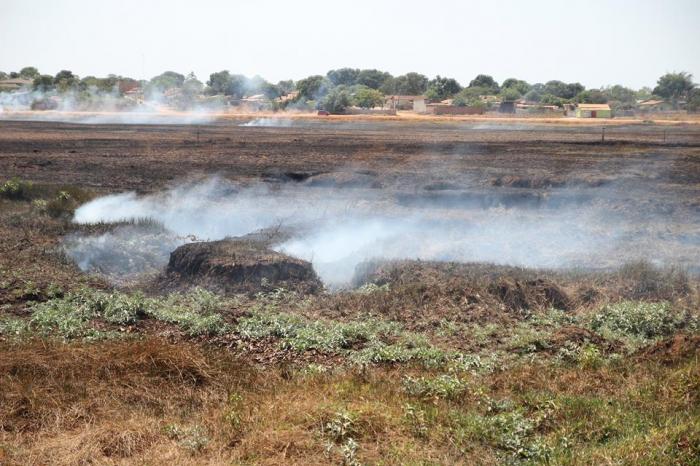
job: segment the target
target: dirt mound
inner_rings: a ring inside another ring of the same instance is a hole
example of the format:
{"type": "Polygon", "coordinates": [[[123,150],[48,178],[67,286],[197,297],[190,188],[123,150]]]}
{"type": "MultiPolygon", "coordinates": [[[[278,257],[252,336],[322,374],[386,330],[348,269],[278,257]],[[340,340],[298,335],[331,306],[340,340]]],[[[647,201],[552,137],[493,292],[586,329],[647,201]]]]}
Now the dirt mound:
{"type": "Polygon", "coordinates": [[[655,360],[663,364],[670,365],[696,355],[700,355],[700,335],[695,335],[679,334],[663,340],[644,350],[640,354],[640,358],[655,360]]]}
{"type": "Polygon", "coordinates": [[[321,289],[322,285],[309,262],[294,258],[269,249],[264,242],[250,239],[233,238],[219,241],[190,243],[179,247],[171,253],[166,272],[166,280],[171,284],[188,286],[197,285],[223,292],[237,293],[258,291],[281,287],[303,293],[313,293],[321,289]]]}
{"type": "Polygon", "coordinates": [[[495,296],[508,308],[515,311],[547,308],[551,307],[562,310],[569,310],[573,308],[573,304],[571,299],[567,295],[557,284],[546,279],[539,278],[525,281],[515,280],[507,276],[488,286],[488,292],[495,296]]]}

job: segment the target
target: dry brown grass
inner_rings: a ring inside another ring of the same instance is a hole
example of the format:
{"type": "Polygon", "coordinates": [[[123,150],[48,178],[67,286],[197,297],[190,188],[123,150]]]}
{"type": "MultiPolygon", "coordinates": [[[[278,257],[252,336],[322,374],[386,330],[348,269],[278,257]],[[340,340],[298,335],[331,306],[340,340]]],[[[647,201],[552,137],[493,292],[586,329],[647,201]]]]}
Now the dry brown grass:
{"type": "Polygon", "coordinates": [[[505,457],[478,424],[489,420],[488,400],[509,400],[530,419],[539,418],[537,435],[556,446],[563,435],[576,444],[577,455],[555,450],[555,464],[588,464],[612,461],[627,464],[685,464],[696,455],[700,431],[692,427],[698,416],[700,373],[697,359],[682,358],[674,363],[661,365],[648,358],[628,365],[587,368],[524,363],[502,372],[482,376],[464,374],[468,390],[456,397],[414,398],[403,389],[403,376],[432,377],[435,373],[415,368],[380,368],[309,374],[283,366],[255,368],[225,352],[203,346],[151,338],[133,341],[64,344],[36,341],[0,346],[0,455],[5,464],[340,464],[342,439],[329,434],[328,427],[344,414],[353,418],[347,432],[359,445],[356,458],[364,464],[496,464],[505,457]],[[425,430],[419,435],[406,413],[408,403],[424,414],[425,430]],[[642,438],[651,442],[640,450],[642,438]],[[474,426],[467,419],[481,420],[474,426]],[[613,435],[611,442],[599,440],[613,435]]]}

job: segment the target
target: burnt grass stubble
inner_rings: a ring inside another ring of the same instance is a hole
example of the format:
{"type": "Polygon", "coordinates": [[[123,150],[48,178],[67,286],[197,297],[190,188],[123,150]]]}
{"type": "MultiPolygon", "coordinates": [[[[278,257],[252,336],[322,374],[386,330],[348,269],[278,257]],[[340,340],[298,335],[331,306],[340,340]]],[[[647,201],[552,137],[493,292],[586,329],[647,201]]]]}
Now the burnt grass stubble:
{"type": "Polygon", "coordinates": [[[477,199],[486,191],[508,199],[533,199],[563,186],[629,186],[641,213],[683,212],[688,224],[670,225],[672,238],[664,247],[691,243],[700,205],[700,132],[685,127],[679,144],[660,145],[642,130],[617,132],[618,141],[603,146],[575,128],[526,132],[465,132],[449,127],[379,125],[376,130],[242,128],[227,126],[201,126],[201,144],[194,143],[191,126],[106,126],[0,122],[0,181],[21,180],[21,189],[6,191],[0,201],[0,464],[178,463],[243,464],[459,464],[538,463],[563,464],[700,464],[698,285],[696,270],[636,262],[605,270],[537,270],[503,266],[412,261],[375,261],[360,265],[353,290],[326,293],[301,261],[291,263],[258,244],[246,244],[253,279],[232,287],[221,286],[221,270],[235,281],[243,271],[194,261],[212,245],[181,251],[179,267],[147,280],[116,287],[98,275],[83,274],[59,249],[60,239],[73,232],[109,232],[115,225],[75,225],[70,222],[73,209],[96,195],[133,189],[151,193],[187,177],[215,174],[240,182],[303,183],[395,190],[409,202],[422,185],[425,197],[446,192],[477,199]],[[295,283],[279,283],[255,267],[257,259],[294,268],[295,283]]]}

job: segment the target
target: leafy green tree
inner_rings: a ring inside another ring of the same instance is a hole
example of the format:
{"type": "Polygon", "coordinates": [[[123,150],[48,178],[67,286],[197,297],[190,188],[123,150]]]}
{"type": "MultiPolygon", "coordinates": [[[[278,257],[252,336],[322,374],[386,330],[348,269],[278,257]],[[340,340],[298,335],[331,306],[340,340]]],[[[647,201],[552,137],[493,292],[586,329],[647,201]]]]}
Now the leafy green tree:
{"type": "Polygon", "coordinates": [[[293,80],[283,80],[278,82],[276,86],[279,89],[280,95],[284,95],[288,94],[296,89],[296,86],[293,80]]]}
{"type": "Polygon", "coordinates": [[[78,77],[68,70],[62,70],[57,73],[53,79],[53,83],[56,89],[60,92],[65,92],[71,89],[76,89],[79,85],[80,81],[78,77]]]}
{"type": "Polygon", "coordinates": [[[324,97],[319,107],[333,114],[339,114],[344,112],[351,104],[351,95],[346,86],[338,86],[331,89],[324,97]]]}
{"type": "Polygon", "coordinates": [[[41,75],[33,80],[33,89],[42,92],[46,92],[54,88],[54,77],[47,75],[41,75]]]}
{"type": "Polygon", "coordinates": [[[580,103],[597,104],[604,104],[608,102],[608,98],[604,92],[600,90],[596,89],[591,89],[580,92],[576,97],[576,101],[580,103]]]}
{"type": "Polygon", "coordinates": [[[385,83],[393,78],[390,73],[384,72],[374,69],[365,69],[360,71],[355,82],[373,89],[380,89],[385,83]]]}
{"type": "Polygon", "coordinates": [[[636,93],[633,89],[627,88],[621,85],[615,85],[604,89],[603,88],[603,92],[606,96],[609,101],[619,102],[625,104],[634,104],[636,101],[636,93]]]}
{"type": "Polygon", "coordinates": [[[479,74],[470,82],[469,87],[474,88],[481,88],[488,89],[488,94],[498,94],[500,90],[498,83],[489,75],[479,74]]]}
{"type": "Polygon", "coordinates": [[[281,96],[282,93],[278,85],[273,84],[268,82],[266,82],[262,87],[261,91],[268,99],[273,100],[281,96]]]}
{"type": "Polygon", "coordinates": [[[570,99],[564,99],[558,96],[551,94],[546,93],[541,95],[539,102],[544,105],[553,105],[561,107],[565,103],[570,99]]]}
{"type": "Polygon", "coordinates": [[[9,75],[7,73],[0,71],[0,80],[4,80],[8,79],[9,75]]]}
{"type": "Polygon", "coordinates": [[[513,101],[518,100],[521,96],[520,92],[515,88],[511,87],[507,87],[509,88],[502,88],[501,92],[499,94],[500,98],[504,101],[513,101]]]}
{"type": "Polygon", "coordinates": [[[185,76],[179,73],[171,71],[167,71],[152,78],[149,83],[151,87],[160,91],[163,91],[174,88],[179,88],[183,85],[185,80],[185,76]]]}
{"type": "Polygon", "coordinates": [[[557,80],[548,81],[544,86],[543,94],[549,94],[562,99],[572,99],[585,90],[585,87],[579,83],[570,83],[568,84],[557,80]]]}
{"type": "Polygon", "coordinates": [[[340,68],[342,69],[333,70],[329,70],[326,76],[331,83],[335,86],[341,85],[345,85],[350,86],[356,84],[360,71],[359,69],[347,68],[340,68]]]}
{"type": "Polygon", "coordinates": [[[430,99],[439,100],[444,100],[460,92],[462,88],[458,81],[452,78],[442,77],[438,74],[434,79],[429,82],[427,91],[426,92],[426,97],[430,99]]]}
{"type": "Polygon", "coordinates": [[[182,91],[177,98],[177,106],[180,108],[185,109],[189,108],[196,103],[204,88],[204,84],[199,80],[193,72],[190,72],[185,78],[181,87],[182,91]]]}
{"type": "Polygon", "coordinates": [[[222,71],[210,74],[210,79],[206,82],[209,87],[208,92],[215,95],[224,95],[231,96],[235,98],[242,98],[246,91],[248,79],[245,76],[236,74],[237,75],[232,75],[227,69],[222,71]]]}
{"type": "Polygon", "coordinates": [[[299,91],[299,98],[306,100],[319,100],[328,93],[328,89],[331,87],[331,83],[324,77],[320,75],[314,75],[301,80],[296,83],[297,90],[299,91]]]}
{"type": "Polygon", "coordinates": [[[207,84],[209,88],[211,93],[215,95],[219,95],[226,94],[229,89],[230,79],[231,81],[231,75],[228,70],[224,70],[219,72],[211,73],[207,84]]]}
{"type": "Polygon", "coordinates": [[[372,108],[380,106],[384,103],[384,95],[379,91],[375,89],[370,88],[366,86],[361,85],[357,87],[354,96],[354,101],[356,105],[362,108],[372,108]]]}
{"type": "Polygon", "coordinates": [[[201,94],[204,87],[203,83],[199,80],[197,78],[194,72],[190,72],[185,78],[182,86],[184,91],[193,94],[201,94]]]}
{"type": "Polygon", "coordinates": [[[518,92],[519,96],[523,96],[531,90],[532,86],[524,80],[520,80],[513,78],[509,78],[504,81],[501,85],[501,90],[508,89],[513,89],[518,92]]]}
{"type": "Polygon", "coordinates": [[[687,107],[688,111],[695,112],[700,112],[700,89],[696,88],[691,92],[690,98],[689,96],[687,107]]]}
{"type": "Polygon", "coordinates": [[[9,74],[9,78],[12,79],[16,79],[20,78],[20,76],[18,72],[10,72],[9,74]]]}
{"type": "Polygon", "coordinates": [[[645,86],[636,91],[635,95],[635,99],[638,100],[644,100],[651,99],[653,95],[652,89],[650,87],[646,86],[645,86]]]}
{"type": "Polygon", "coordinates": [[[97,78],[93,76],[88,76],[81,79],[79,85],[79,87],[82,91],[92,89],[105,93],[116,92],[122,93],[122,89],[120,89],[120,83],[124,82],[125,83],[129,81],[136,84],[135,80],[118,76],[112,74],[105,78],[97,78]]]}
{"type": "Polygon", "coordinates": [[[20,70],[19,74],[21,78],[26,79],[32,79],[32,80],[39,76],[40,76],[40,74],[37,68],[29,66],[30,67],[25,67],[20,70]]]}
{"type": "Polygon", "coordinates": [[[523,96],[526,101],[531,102],[541,102],[542,99],[545,93],[544,94],[545,85],[541,83],[536,83],[531,86],[529,91],[523,96]]]}
{"type": "Polygon", "coordinates": [[[426,76],[415,72],[411,72],[386,81],[380,90],[386,94],[409,95],[421,95],[426,92],[429,80],[426,76]]]}
{"type": "Polygon", "coordinates": [[[456,95],[453,100],[453,105],[458,106],[465,106],[477,108],[485,108],[486,104],[479,97],[490,90],[488,88],[478,87],[466,87],[456,95]]]}
{"type": "Polygon", "coordinates": [[[678,73],[668,73],[659,78],[657,85],[653,90],[653,94],[658,95],[668,100],[677,108],[679,101],[688,99],[695,87],[692,74],[685,72],[680,72],[678,73]]]}

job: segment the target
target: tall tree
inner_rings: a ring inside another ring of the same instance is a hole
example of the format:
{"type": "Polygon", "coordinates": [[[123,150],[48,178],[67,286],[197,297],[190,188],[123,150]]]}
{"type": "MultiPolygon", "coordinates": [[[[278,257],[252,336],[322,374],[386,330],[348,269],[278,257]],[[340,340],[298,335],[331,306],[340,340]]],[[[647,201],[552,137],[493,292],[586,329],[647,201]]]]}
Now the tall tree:
{"type": "Polygon", "coordinates": [[[329,70],[326,76],[331,83],[335,86],[341,85],[345,85],[350,86],[356,84],[360,71],[359,69],[347,68],[340,68],[342,69],[333,70],[329,70]]]}
{"type": "Polygon", "coordinates": [[[354,101],[356,105],[362,108],[373,108],[382,105],[384,102],[384,95],[378,90],[367,87],[368,86],[358,85],[354,95],[354,101]]]}
{"type": "Polygon", "coordinates": [[[218,95],[223,95],[232,96],[235,98],[241,98],[245,93],[248,81],[245,76],[237,74],[233,75],[227,70],[223,70],[223,71],[212,73],[207,83],[209,87],[209,92],[218,95]]]}
{"type": "Polygon", "coordinates": [[[500,92],[500,88],[497,82],[489,75],[479,74],[470,82],[469,87],[487,88],[491,94],[496,94],[500,92]]]}
{"type": "Polygon", "coordinates": [[[24,79],[33,79],[41,75],[36,67],[29,66],[21,69],[19,73],[20,77],[24,79]]]}
{"type": "Polygon", "coordinates": [[[307,100],[318,100],[327,94],[331,84],[326,78],[320,75],[314,75],[298,81],[296,85],[300,98],[307,100]]]}
{"type": "Polygon", "coordinates": [[[692,74],[685,72],[680,72],[678,73],[668,73],[659,78],[657,84],[652,93],[668,99],[676,108],[679,101],[688,99],[695,86],[692,74]]]}
{"type": "Polygon", "coordinates": [[[501,85],[501,90],[512,89],[518,92],[519,96],[523,96],[529,92],[532,86],[523,80],[519,80],[514,78],[509,78],[504,81],[501,85]]]}
{"type": "Polygon", "coordinates": [[[411,95],[422,95],[427,89],[429,79],[424,75],[415,72],[411,72],[387,81],[384,85],[381,90],[386,94],[411,95]]]}
{"type": "Polygon", "coordinates": [[[182,87],[185,80],[185,76],[179,73],[171,71],[167,71],[154,77],[150,80],[150,85],[155,88],[161,91],[164,91],[169,89],[182,87]]]}
{"type": "Polygon", "coordinates": [[[61,92],[65,92],[71,89],[77,88],[79,84],[79,77],[75,75],[69,70],[61,70],[54,76],[53,83],[57,90],[61,92]]]}
{"type": "Polygon", "coordinates": [[[384,72],[374,69],[364,69],[359,72],[355,83],[366,86],[373,89],[380,89],[385,83],[393,78],[390,73],[384,72]]]}
{"type": "Polygon", "coordinates": [[[461,91],[462,87],[456,79],[438,76],[429,82],[427,91],[426,92],[426,97],[437,100],[443,100],[453,96],[461,91]]]}

